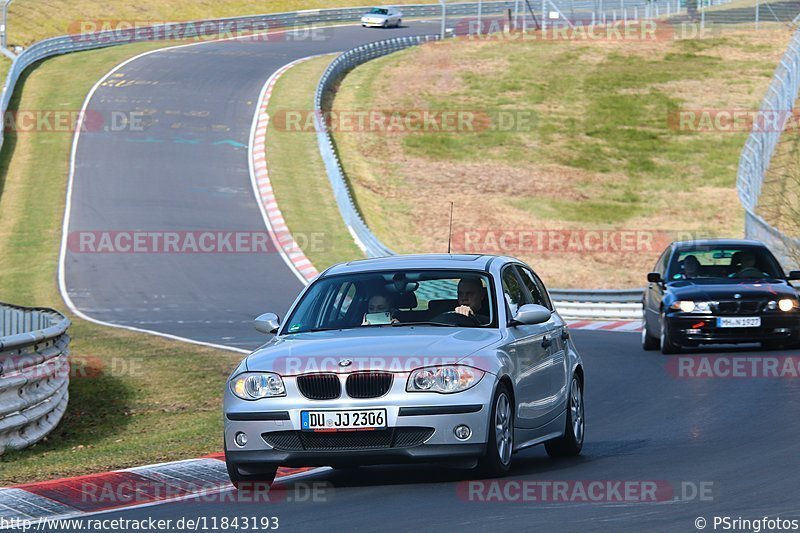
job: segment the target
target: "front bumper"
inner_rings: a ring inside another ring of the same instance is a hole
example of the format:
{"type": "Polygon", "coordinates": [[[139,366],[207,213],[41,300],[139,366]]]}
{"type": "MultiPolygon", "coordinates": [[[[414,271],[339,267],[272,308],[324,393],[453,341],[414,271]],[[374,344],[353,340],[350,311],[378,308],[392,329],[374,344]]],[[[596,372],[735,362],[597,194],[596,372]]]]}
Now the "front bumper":
{"type": "MultiPolygon", "coordinates": [[[[724,315],[704,315],[676,314],[668,316],[666,325],[673,341],[680,345],[711,344],[729,344],[763,342],[773,342],[789,344],[800,342],[800,316],[795,312],[780,315],[776,313],[766,314],[749,314],[745,316],[759,316],[761,320],[761,327],[746,327],[736,328],[718,327],[717,319],[724,315]]],[[[729,314],[724,318],[731,318],[729,314]]]]}
{"type": "Polygon", "coordinates": [[[382,27],[388,22],[385,20],[368,20],[362,19],[361,21],[361,25],[363,26],[374,27],[382,27]]]}
{"type": "Polygon", "coordinates": [[[278,465],[293,466],[358,465],[441,461],[450,459],[458,461],[482,455],[486,447],[490,407],[495,385],[494,375],[486,374],[477,385],[466,391],[454,394],[410,393],[405,391],[406,377],[396,376],[389,393],[380,398],[366,399],[340,398],[336,400],[309,400],[301,395],[293,378],[283,378],[288,396],[255,401],[240,400],[226,389],[224,426],[227,458],[241,468],[278,465]],[[334,433],[301,431],[301,410],[371,409],[386,408],[387,430],[343,431],[334,433]],[[457,439],[454,433],[455,426],[464,424],[471,429],[471,436],[464,441],[457,439]],[[247,444],[241,447],[235,444],[235,435],[240,432],[247,434],[247,444]]]}

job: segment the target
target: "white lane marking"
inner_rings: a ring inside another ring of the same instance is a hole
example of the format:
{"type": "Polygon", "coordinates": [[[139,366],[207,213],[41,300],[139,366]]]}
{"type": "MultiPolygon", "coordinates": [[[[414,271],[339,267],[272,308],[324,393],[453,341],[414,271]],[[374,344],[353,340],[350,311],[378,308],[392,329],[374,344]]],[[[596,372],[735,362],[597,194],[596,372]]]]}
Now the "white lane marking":
{"type": "MultiPolygon", "coordinates": [[[[65,303],[71,312],[82,319],[98,325],[142,333],[202,346],[248,354],[252,351],[219,344],[206,342],[152,330],[120,324],[115,324],[94,318],[79,310],[71,299],[66,285],[65,272],[65,261],[72,203],[72,197],[77,155],[77,149],[86,112],[93,96],[99,87],[120,69],[137,60],[150,55],[188,47],[206,45],[235,40],[250,38],[253,36],[237,36],[201,42],[178,45],[147,51],[130,58],[115,66],[92,87],[85,99],[78,119],[71,149],[65,209],[62,225],[62,236],[58,267],[58,279],[59,291],[65,303]]],[[[354,26],[354,24],[327,25],[325,28],[354,26]]],[[[282,30],[272,34],[285,33],[290,30],[282,30]]]]}

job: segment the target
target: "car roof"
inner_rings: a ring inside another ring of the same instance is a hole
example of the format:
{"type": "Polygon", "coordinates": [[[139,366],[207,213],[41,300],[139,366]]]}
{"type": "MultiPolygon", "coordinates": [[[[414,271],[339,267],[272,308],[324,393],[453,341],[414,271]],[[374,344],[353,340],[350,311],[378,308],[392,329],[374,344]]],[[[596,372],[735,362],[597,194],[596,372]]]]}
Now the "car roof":
{"type": "Polygon", "coordinates": [[[402,269],[421,269],[476,270],[487,271],[489,264],[500,256],[471,254],[418,254],[414,255],[400,255],[356,260],[335,265],[322,273],[324,276],[348,273],[402,269]]]}
{"type": "Polygon", "coordinates": [[[738,239],[701,239],[703,240],[679,241],[672,243],[673,248],[680,250],[707,247],[739,247],[746,246],[767,248],[762,242],[754,240],[738,239]]]}

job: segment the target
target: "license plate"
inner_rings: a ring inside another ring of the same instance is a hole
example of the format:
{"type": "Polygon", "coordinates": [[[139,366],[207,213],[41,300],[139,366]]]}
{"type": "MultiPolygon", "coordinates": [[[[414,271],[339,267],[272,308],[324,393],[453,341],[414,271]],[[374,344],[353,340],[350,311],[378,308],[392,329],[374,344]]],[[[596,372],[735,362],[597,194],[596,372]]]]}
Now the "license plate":
{"type": "Polygon", "coordinates": [[[387,427],[386,422],[387,417],[385,409],[372,409],[370,410],[315,411],[301,411],[301,429],[308,431],[329,431],[352,430],[363,430],[382,429],[387,427]]]}
{"type": "Polygon", "coordinates": [[[717,327],[722,328],[736,328],[759,327],[761,326],[761,317],[717,317],[717,327]]]}

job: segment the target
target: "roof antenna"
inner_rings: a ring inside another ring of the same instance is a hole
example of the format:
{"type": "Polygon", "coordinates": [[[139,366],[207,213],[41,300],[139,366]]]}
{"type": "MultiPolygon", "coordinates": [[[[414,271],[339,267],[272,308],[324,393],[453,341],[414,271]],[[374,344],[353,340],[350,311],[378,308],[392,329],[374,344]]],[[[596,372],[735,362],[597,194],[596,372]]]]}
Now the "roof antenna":
{"type": "Polygon", "coordinates": [[[454,202],[451,201],[450,214],[449,228],[448,241],[448,254],[452,253],[451,252],[452,231],[453,209],[454,202]]]}

